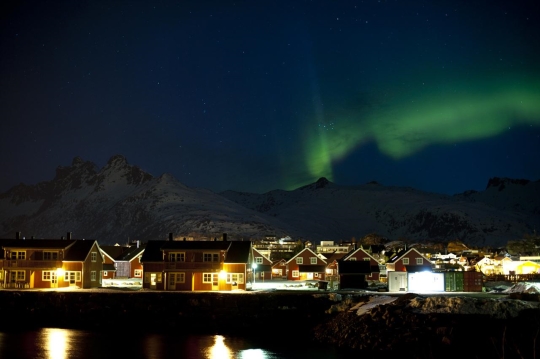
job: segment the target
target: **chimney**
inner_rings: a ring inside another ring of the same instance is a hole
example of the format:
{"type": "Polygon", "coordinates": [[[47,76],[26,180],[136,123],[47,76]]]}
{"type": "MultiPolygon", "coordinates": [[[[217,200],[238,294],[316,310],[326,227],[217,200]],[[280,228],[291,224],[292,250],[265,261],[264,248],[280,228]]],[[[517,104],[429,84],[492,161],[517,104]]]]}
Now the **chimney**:
{"type": "Polygon", "coordinates": [[[223,233],[223,241],[225,241],[226,243],[227,239],[227,233],[223,233]]]}
{"type": "Polygon", "coordinates": [[[137,246],[135,247],[138,248],[140,247],[140,242],[138,239],[136,242],[137,246]]]}
{"type": "Polygon", "coordinates": [[[17,240],[21,239],[21,232],[16,232],[16,238],[17,240]]]}
{"type": "Polygon", "coordinates": [[[67,239],[70,240],[72,239],[72,232],[67,232],[67,239]]]}
{"type": "Polygon", "coordinates": [[[173,233],[171,233],[173,232],[169,233],[169,241],[173,241],[173,233]]]}

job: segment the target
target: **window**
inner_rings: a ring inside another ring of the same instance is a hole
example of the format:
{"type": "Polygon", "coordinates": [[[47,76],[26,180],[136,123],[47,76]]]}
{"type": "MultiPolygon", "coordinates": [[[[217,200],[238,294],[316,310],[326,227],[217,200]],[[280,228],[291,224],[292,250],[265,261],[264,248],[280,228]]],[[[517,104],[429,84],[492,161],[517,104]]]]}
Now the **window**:
{"type": "Polygon", "coordinates": [[[140,269],[135,269],[134,272],[134,277],[139,278],[143,277],[142,276],[142,270],[140,269]]]}
{"type": "Polygon", "coordinates": [[[403,258],[403,264],[405,265],[409,265],[409,258],[403,258]]]}
{"type": "Polygon", "coordinates": [[[170,273],[169,274],[169,284],[172,285],[176,284],[177,283],[185,283],[185,273],[183,272],[172,272],[170,273]]]}
{"type": "Polygon", "coordinates": [[[355,261],[358,259],[356,257],[353,257],[349,258],[349,261],[355,261]]]}
{"type": "Polygon", "coordinates": [[[103,276],[107,277],[106,276],[108,275],[108,271],[103,271],[103,276]]]}
{"type": "Polygon", "coordinates": [[[26,272],[24,270],[20,271],[13,270],[15,271],[11,271],[11,282],[22,281],[24,281],[26,272]]]}
{"type": "Polygon", "coordinates": [[[169,261],[174,262],[185,262],[185,252],[172,252],[174,253],[169,253],[169,261]]]}
{"type": "Polygon", "coordinates": [[[42,281],[49,281],[53,283],[56,283],[57,281],[57,275],[56,271],[43,271],[42,274],[42,281]]]}
{"type": "Polygon", "coordinates": [[[70,283],[70,284],[74,284],[81,281],[81,272],[79,271],[66,271],[65,273],[64,280],[70,283]]]}
{"type": "Polygon", "coordinates": [[[418,265],[422,265],[423,263],[423,259],[421,258],[416,258],[416,264],[418,265]]]}
{"type": "Polygon", "coordinates": [[[310,264],[317,264],[317,257],[310,257],[310,264]]]}
{"type": "Polygon", "coordinates": [[[218,274],[216,273],[203,273],[203,283],[210,283],[217,282],[218,280],[218,274]]]}
{"type": "Polygon", "coordinates": [[[12,260],[19,259],[17,260],[22,260],[26,259],[26,252],[24,251],[12,251],[11,254],[11,258],[12,260]]]}
{"type": "Polygon", "coordinates": [[[97,260],[97,252],[92,252],[91,255],[91,260],[92,262],[96,262],[97,260]]]}
{"type": "Polygon", "coordinates": [[[301,257],[297,257],[296,259],[296,263],[299,264],[303,264],[303,258],[301,257]]]}
{"type": "Polygon", "coordinates": [[[96,281],[96,271],[91,271],[91,281],[96,281]]]}
{"type": "Polygon", "coordinates": [[[297,270],[293,270],[292,273],[292,277],[295,278],[299,277],[299,271],[297,270]]]}
{"type": "Polygon", "coordinates": [[[243,284],[244,282],[244,274],[242,273],[228,273],[227,276],[226,283],[233,284],[231,283],[243,284]]]}
{"type": "Polygon", "coordinates": [[[366,261],[370,261],[370,258],[368,257],[364,257],[363,260],[366,261]]]}
{"type": "Polygon", "coordinates": [[[46,260],[58,260],[58,252],[44,251],[43,254],[43,259],[46,260]]]}
{"type": "Polygon", "coordinates": [[[144,282],[147,283],[151,283],[153,284],[152,279],[154,276],[154,280],[157,284],[158,282],[161,283],[162,281],[162,273],[160,272],[145,272],[144,277],[144,282]]]}
{"type": "Polygon", "coordinates": [[[219,262],[219,254],[215,253],[204,253],[203,256],[203,261],[206,262],[219,262]]]}
{"type": "Polygon", "coordinates": [[[255,259],[255,263],[259,264],[263,264],[263,257],[256,257],[255,259]]]}

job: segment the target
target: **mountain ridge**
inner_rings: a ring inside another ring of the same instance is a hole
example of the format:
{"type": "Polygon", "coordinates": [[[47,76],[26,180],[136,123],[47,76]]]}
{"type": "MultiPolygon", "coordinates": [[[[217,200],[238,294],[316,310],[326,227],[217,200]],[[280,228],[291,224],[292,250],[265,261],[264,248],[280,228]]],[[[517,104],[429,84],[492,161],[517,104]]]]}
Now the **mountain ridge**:
{"type": "Polygon", "coordinates": [[[407,187],[387,187],[374,182],[352,186],[338,185],[323,177],[314,182],[291,191],[277,189],[262,194],[228,191],[216,193],[204,188],[189,188],[167,173],[154,177],[136,166],[130,165],[123,155],[115,155],[100,169],[93,163],[76,156],[70,166],[58,166],[54,179],[33,185],[18,184],[0,195],[0,220],[2,237],[11,239],[17,231],[36,238],[55,238],[70,231],[80,238],[94,238],[107,245],[131,240],[165,239],[169,232],[181,237],[214,237],[226,232],[231,239],[262,238],[269,234],[317,242],[321,240],[349,240],[353,237],[360,238],[370,233],[377,233],[388,238],[421,241],[439,241],[460,240],[471,245],[500,246],[540,227],[540,181],[492,177],[483,191],[467,191],[453,196],[426,192],[407,187]]]}

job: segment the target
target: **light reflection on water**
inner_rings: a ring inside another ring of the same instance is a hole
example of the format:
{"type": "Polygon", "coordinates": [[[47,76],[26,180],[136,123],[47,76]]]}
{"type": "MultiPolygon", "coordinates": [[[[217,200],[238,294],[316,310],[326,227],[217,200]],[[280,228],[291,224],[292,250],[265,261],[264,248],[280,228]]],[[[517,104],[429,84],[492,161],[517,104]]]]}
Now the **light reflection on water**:
{"type": "Polygon", "coordinates": [[[289,348],[287,344],[269,340],[256,342],[252,340],[237,336],[208,335],[156,334],[138,334],[140,328],[125,328],[120,326],[114,330],[101,332],[68,329],[48,328],[37,330],[0,332],[0,358],[21,359],[31,358],[40,359],[73,359],[108,358],[153,359],[174,358],[197,359],[261,359],[294,358],[302,357],[307,358],[346,358],[329,349],[311,348],[311,344],[301,345],[302,350],[301,354],[289,348]]]}

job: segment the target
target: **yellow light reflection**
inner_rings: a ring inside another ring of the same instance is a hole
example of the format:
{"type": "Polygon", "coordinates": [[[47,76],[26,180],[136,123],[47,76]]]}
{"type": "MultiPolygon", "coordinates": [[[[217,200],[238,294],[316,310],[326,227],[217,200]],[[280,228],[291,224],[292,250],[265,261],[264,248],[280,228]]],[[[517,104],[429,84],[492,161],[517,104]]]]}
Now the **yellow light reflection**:
{"type": "Polygon", "coordinates": [[[233,358],[233,354],[229,348],[225,345],[224,341],[224,337],[220,335],[213,336],[215,341],[213,346],[208,349],[206,353],[206,358],[211,359],[233,358]]]}
{"type": "Polygon", "coordinates": [[[249,350],[244,350],[239,353],[239,358],[244,359],[263,359],[270,358],[268,357],[266,352],[260,349],[247,349],[249,350]]]}
{"type": "Polygon", "coordinates": [[[66,353],[69,349],[70,343],[68,332],[66,329],[48,328],[44,330],[45,343],[46,347],[45,349],[48,354],[48,359],[66,359],[66,353]]]}

